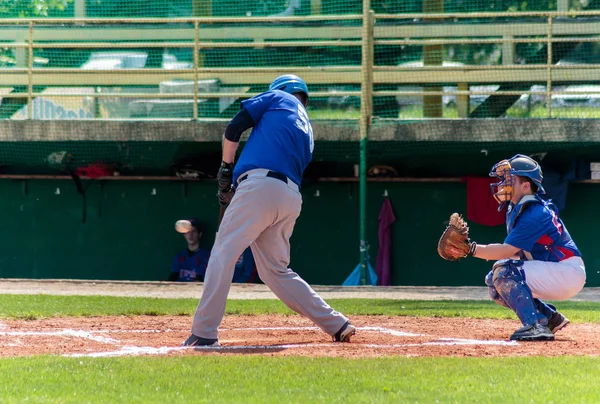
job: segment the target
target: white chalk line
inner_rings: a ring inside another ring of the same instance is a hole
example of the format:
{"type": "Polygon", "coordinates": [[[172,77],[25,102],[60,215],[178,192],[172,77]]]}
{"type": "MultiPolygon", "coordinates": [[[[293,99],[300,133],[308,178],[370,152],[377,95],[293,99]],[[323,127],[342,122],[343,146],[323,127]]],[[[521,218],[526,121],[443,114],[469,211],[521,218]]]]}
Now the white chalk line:
{"type": "MultiPolygon", "coordinates": [[[[259,327],[237,328],[219,328],[219,332],[228,331],[261,331],[284,330],[319,330],[319,328],[315,326],[298,326],[296,327],[259,327]]],[[[117,330],[104,329],[100,330],[95,330],[92,332],[99,333],[158,333],[189,332],[189,329],[181,330],[165,329],[167,330],[146,330],[148,329],[140,330],[117,330]]],[[[369,328],[368,326],[363,328],[369,328]]]]}
{"type": "MultiPolygon", "coordinates": [[[[228,331],[293,331],[297,330],[302,331],[317,331],[321,328],[314,326],[297,326],[293,327],[260,327],[238,328],[219,328],[219,332],[228,331]]],[[[115,333],[144,333],[155,334],[159,333],[188,332],[190,329],[182,330],[174,330],[170,329],[164,330],[123,330],[125,329],[117,330],[104,329],[100,330],[89,331],[89,333],[111,334],[115,333]]],[[[357,327],[357,330],[362,331],[373,331],[397,336],[414,337],[424,335],[390,329],[381,327],[364,326],[366,327],[357,327]]],[[[12,332],[15,335],[26,335],[24,333],[27,335],[52,335],[53,331],[40,331],[24,332],[18,331],[16,332],[12,332]]],[[[0,335],[10,335],[11,332],[4,332],[0,331],[0,335]]]]}
{"type": "Polygon", "coordinates": [[[99,336],[95,336],[90,332],[85,331],[81,330],[76,331],[71,329],[66,329],[59,331],[34,331],[30,332],[24,331],[0,331],[0,336],[54,336],[63,337],[63,336],[80,338],[94,341],[107,344],[118,344],[120,341],[110,338],[99,336]]]}
{"type": "MultiPolygon", "coordinates": [[[[517,346],[519,345],[517,341],[493,340],[481,340],[471,339],[449,338],[439,338],[440,343],[448,345],[471,345],[475,344],[480,345],[496,345],[517,346]]],[[[432,345],[438,341],[429,341],[431,342],[423,343],[423,345],[432,345]]]]}
{"type": "Polygon", "coordinates": [[[391,329],[382,327],[373,327],[368,326],[364,327],[357,327],[358,330],[365,331],[375,331],[396,336],[412,337],[425,336],[424,334],[419,334],[401,331],[391,329]]]}
{"type": "MultiPolygon", "coordinates": [[[[295,326],[293,327],[260,327],[238,328],[219,328],[219,332],[228,331],[278,331],[283,330],[288,331],[299,330],[303,331],[316,330],[320,330],[320,328],[315,326],[295,326]]],[[[420,336],[424,336],[424,334],[417,334],[408,332],[400,331],[382,327],[364,326],[366,327],[357,327],[357,330],[362,331],[375,331],[396,336],[413,337],[420,336]]],[[[170,329],[164,330],[116,330],[104,329],[102,330],[94,330],[93,333],[162,333],[183,332],[187,332],[190,330],[174,330],[170,329]]]]}
{"type": "MultiPolygon", "coordinates": [[[[310,348],[327,348],[339,346],[335,343],[299,344],[253,345],[234,345],[199,347],[167,347],[121,346],[120,340],[97,335],[93,333],[149,333],[182,332],[174,330],[97,330],[91,331],[64,329],[59,331],[0,331],[0,336],[48,336],[81,338],[115,346],[121,348],[114,351],[70,354],[66,354],[62,356],[75,357],[112,357],[138,355],[163,355],[176,351],[184,351],[188,350],[225,352],[230,351],[265,351],[310,348]]],[[[456,338],[439,338],[432,341],[417,343],[387,344],[355,344],[347,346],[364,347],[374,349],[386,349],[427,346],[487,345],[498,346],[515,346],[520,345],[515,341],[466,339],[456,338]]],[[[428,335],[401,331],[383,327],[366,326],[356,328],[360,331],[375,332],[404,337],[423,337],[428,335]]],[[[220,329],[220,331],[270,331],[275,330],[296,331],[319,330],[319,327],[261,327],[220,329]]],[[[21,346],[25,345],[17,338],[15,342],[9,344],[6,346],[21,346]]]]}
{"type": "Polygon", "coordinates": [[[102,352],[98,352],[82,354],[65,354],[61,356],[68,357],[114,357],[138,355],[164,355],[170,352],[175,351],[187,350],[190,347],[162,347],[158,348],[152,347],[146,347],[124,346],[120,350],[114,351],[102,352]]]}
{"type": "MultiPolygon", "coordinates": [[[[113,357],[139,355],[165,355],[171,352],[191,350],[200,351],[226,352],[231,351],[266,351],[311,348],[327,348],[339,346],[339,344],[331,343],[321,344],[287,344],[265,345],[246,345],[194,347],[147,347],[123,346],[119,350],[103,352],[68,354],[62,356],[77,357],[113,357]]],[[[515,346],[519,345],[516,341],[464,339],[458,338],[440,338],[436,340],[420,343],[384,344],[354,344],[357,348],[364,347],[374,349],[388,349],[427,346],[487,345],[498,346],[515,346]]],[[[381,327],[366,326],[356,328],[361,331],[370,331],[405,337],[421,337],[427,335],[407,332],[381,327]]],[[[250,328],[239,328],[221,329],[221,331],[260,331],[283,330],[289,331],[298,330],[318,330],[318,327],[254,327],[250,328]]],[[[157,330],[118,330],[124,332],[152,332],[157,330]]]]}
{"type": "MultiPolygon", "coordinates": [[[[113,357],[137,355],[164,355],[176,351],[184,351],[188,350],[201,351],[226,352],[231,351],[267,351],[308,348],[324,348],[340,346],[339,344],[329,343],[324,344],[293,344],[259,345],[216,346],[196,347],[137,347],[127,346],[115,351],[80,354],[66,354],[62,356],[75,357],[113,357]]],[[[455,340],[449,339],[446,341],[433,341],[425,343],[389,344],[384,345],[376,344],[353,344],[357,347],[365,347],[375,349],[387,349],[429,346],[482,345],[515,346],[519,344],[515,341],[491,340],[492,341],[469,340],[455,340]]]]}

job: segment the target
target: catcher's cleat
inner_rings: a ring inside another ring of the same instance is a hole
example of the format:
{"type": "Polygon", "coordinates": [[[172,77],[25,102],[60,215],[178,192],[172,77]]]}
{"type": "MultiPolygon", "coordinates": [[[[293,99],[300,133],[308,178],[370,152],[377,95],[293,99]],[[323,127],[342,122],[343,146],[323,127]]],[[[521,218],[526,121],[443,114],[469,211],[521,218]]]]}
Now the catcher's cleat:
{"type": "Polygon", "coordinates": [[[559,331],[564,328],[570,323],[569,319],[564,316],[564,315],[557,311],[549,318],[547,325],[547,326],[551,331],[554,335],[555,334],[559,331]]]}
{"type": "Polygon", "coordinates": [[[189,338],[181,344],[183,345],[181,346],[212,346],[216,347],[220,346],[218,340],[219,339],[208,339],[196,336],[197,335],[191,334],[189,338]]]}
{"type": "Polygon", "coordinates": [[[333,337],[333,342],[350,342],[350,337],[354,335],[355,335],[356,329],[348,320],[341,328],[333,337]]]}
{"type": "Polygon", "coordinates": [[[548,327],[538,323],[532,326],[525,326],[517,330],[510,336],[510,340],[521,341],[551,341],[555,339],[554,335],[548,327]]]}

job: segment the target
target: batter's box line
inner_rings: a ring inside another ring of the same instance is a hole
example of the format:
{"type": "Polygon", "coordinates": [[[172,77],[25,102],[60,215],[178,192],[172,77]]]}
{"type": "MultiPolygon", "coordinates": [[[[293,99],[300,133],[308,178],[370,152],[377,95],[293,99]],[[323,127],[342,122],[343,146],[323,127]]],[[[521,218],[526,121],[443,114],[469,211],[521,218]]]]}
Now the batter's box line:
{"type": "MultiPolygon", "coordinates": [[[[107,329],[86,331],[80,330],[64,329],[60,331],[0,331],[0,335],[27,336],[67,336],[83,338],[109,344],[117,344],[121,342],[111,338],[99,336],[95,336],[92,334],[131,333],[145,333],[154,334],[176,332],[187,332],[183,330],[173,330],[169,329],[163,330],[113,330],[107,329]]],[[[282,326],[278,327],[258,327],[236,328],[224,328],[218,330],[220,331],[313,331],[317,331],[321,328],[314,326],[282,326]]],[[[429,336],[426,334],[422,334],[414,333],[382,327],[374,326],[365,326],[363,327],[357,327],[357,331],[369,331],[376,332],[403,337],[418,337],[429,336]]]]}
{"type": "MultiPolygon", "coordinates": [[[[296,326],[292,327],[261,327],[239,328],[220,328],[219,331],[276,331],[281,330],[285,331],[306,330],[320,330],[320,328],[315,326],[296,326]]],[[[398,336],[410,337],[414,337],[425,336],[422,334],[418,334],[381,327],[369,326],[362,327],[356,327],[358,331],[372,331],[398,336]]]]}
{"type": "MultiPolygon", "coordinates": [[[[285,331],[304,330],[320,330],[320,328],[315,326],[298,326],[294,327],[263,327],[241,328],[219,329],[219,331],[274,331],[281,330],[285,331]]],[[[418,337],[427,336],[424,334],[420,334],[391,329],[383,327],[373,326],[365,326],[361,327],[356,327],[358,331],[370,331],[393,335],[393,336],[410,337],[418,337]]]]}
{"type": "MultiPolygon", "coordinates": [[[[206,350],[214,350],[223,352],[240,350],[261,350],[266,351],[305,348],[322,348],[339,346],[340,344],[328,343],[320,344],[289,344],[267,345],[246,345],[211,347],[162,347],[158,348],[152,347],[123,346],[117,351],[91,353],[83,354],[67,354],[63,356],[85,357],[97,357],[139,355],[163,355],[173,351],[194,349],[199,351],[206,350]]],[[[435,340],[421,343],[387,344],[365,344],[355,343],[350,345],[358,348],[363,347],[379,349],[426,346],[471,345],[496,345],[513,346],[519,344],[515,341],[466,339],[441,337],[435,340]]],[[[80,338],[102,343],[119,346],[121,341],[111,338],[93,335],[93,333],[102,333],[106,330],[85,331],[81,330],[64,329],[60,331],[0,331],[0,336],[59,336],[80,338]]],[[[356,328],[360,331],[373,331],[397,336],[410,337],[427,336],[422,334],[418,334],[395,330],[383,327],[364,326],[356,328]]],[[[258,327],[222,329],[222,331],[261,331],[284,330],[288,331],[295,330],[319,330],[319,327],[258,327]]],[[[115,330],[113,331],[132,332],[137,331],[154,333],[160,330],[115,330]]]]}
{"type": "MultiPolygon", "coordinates": [[[[249,327],[227,328],[219,328],[219,332],[230,331],[294,331],[298,330],[301,331],[305,330],[307,331],[320,330],[320,328],[315,326],[291,326],[289,327],[282,326],[278,327],[249,327]]],[[[357,327],[357,330],[362,331],[372,331],[389,334],[394,336],[413,337],[424,336],[424,334],[418,334],[381,327],[367,326],[362,327],[357,327]]],[[[151,333],[162,333],[185,332],[189,332],[189,329],[183,330],[175,330],[171,329],[161,330],[116,330],[105,329],[101,330],[94,330],[89,332],[98,333],[151,333]]]]}
{"type": "Polygon", "coordinates": [[[45,336],[68,337],[72,337],[85,339],[106,344],[119,345],[120,341],[115,339],[101,336],[96,336],[89,332],[81,330],[64,329],[59,331],[0,331],[0,336],[45,336]]]}
{"type": "Polygon", "coordinates": [[[122,330],[124,329],[116,330],[105,329],[101,330],[94,330],[89,332],[98,333],[108,334],[115,333],[144,333],[153,334],[166,333],[181,332],[185,332],[189,331],[189,329],[183,330],[175,330],[171,329],[159,330],[146,330],[148,329],[140,330],[122,330]]]}
{"type": "MultiPolygon", "coordinates": [[[[71,357],[113,357],[137,355],[165,355],[171,352],[194,350],[192,351],[219,352],[223,353],[241,351],[261,351],[270,352],[280,350],[311,348],[322,348],[341,347],[342,345],[338,343],[323,343],[321,344],[287,344],[265,345],[250,345],[191,347],[142,347],[126,346],[116,351],[88,353],[66,354],[62,356],[71,357]]],[[[344,344],[345,347],[381,349],[387,349],[430,346],[480,345],[515,346],[519,344],[515,341],[491,340],[457,340],[448,338],[422,343],[390,344],[344,344]]]]}
{"type": "MultiPolygon", "coordinates": [[[[73,357],[113,357],[137,355],[165,355],[171,352],[192,350],[196,351],[215,352],[258,351],[267,351],[310,348],[323,348],[340,347],[340,343],[318,343],[316,344],[287,344],[265,345],[249,345],[193,347],[146,347],[124,346],[119,350],[107,352],[68,354],[62,355],[73,357]]],[[[421,343],[383,344],[364,344],[358,343],[344,344],[345,347],[379,349],[387,349],[433,346],[478,345],[515,346],[520,345],[515,341],[466,339],[441,337],[435,340],[421,343]]],[[[240,328],[220,329],[220,331],[263,331],[284,330],[288,331],[295,330],[319,330],[319,327],[262,327],[240,328]]],[[[356,328],[360,331],[373,331],[397,336],[412,337],[417,337],[426,335],[405,332],[382,327],[365,326],[356,328]]]]}

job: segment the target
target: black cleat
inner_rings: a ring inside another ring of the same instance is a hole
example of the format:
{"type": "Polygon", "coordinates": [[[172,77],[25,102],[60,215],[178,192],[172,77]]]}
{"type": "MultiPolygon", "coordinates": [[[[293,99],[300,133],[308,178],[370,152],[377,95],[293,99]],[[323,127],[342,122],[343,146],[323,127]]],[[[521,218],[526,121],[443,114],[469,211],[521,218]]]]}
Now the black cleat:
{"type": "Polygon", "coordinates": [[[532,326],[525,326],[517,330],[510,336],[510,340],[521,341],[551,341],[555,339],[554,335],[550,329],[546,326],[542,325],[538,323],[532,326]]]}
{"type": "Polygon", "coordinates": [[[218,340],[219,339],[208,339],[196,336],[197,335],[191,334],[189,338],[181,344],[183,345],[181,346],[212,346],[216,347],[220,346],[218,340]]]}
{"type": "Polygon", "coordinates": [[[564,316],[564,315],[557,311],[549,318],[547,325],[547,326],[553,334],[555,334],[559,331],[564,328],[570,323],[569,319],[564,316]]]}
{"type": "Polygon", "coordinates": [[[356,329],[348,320],[341,328],[333,337],[333,341],[336,342],[350,342],[350,337],[354,335],[355,335],[356,329]]]}

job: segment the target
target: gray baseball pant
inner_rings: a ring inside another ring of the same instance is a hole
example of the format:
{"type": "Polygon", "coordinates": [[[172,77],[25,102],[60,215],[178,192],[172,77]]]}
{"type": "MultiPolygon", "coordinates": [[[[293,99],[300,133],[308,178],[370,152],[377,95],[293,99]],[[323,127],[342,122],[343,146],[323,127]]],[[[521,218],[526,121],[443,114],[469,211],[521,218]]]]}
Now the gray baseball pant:
{"type": "Polygon", "coordinates": [[[203,338],[214,339],[218,338],[218,328],[223,318],[227,299],[233,276],[236,261],[247,247],[251,246],[260,278],[283,303],[296,312],[310,319],[329,335],[335,335],[348,319],[340,313],[334,310],[300,277],[288,267],[290,256],[290,240],[296,220],[301,212],[302,198],[297,186],[288,179],[288,183],[266,176],[268,170],[256,169],[247,172],[248,177],[238,185],[235,195],[224,215],[212,250],[205,277],[202,296],[194,316],[192,334],[203,338]]]}

